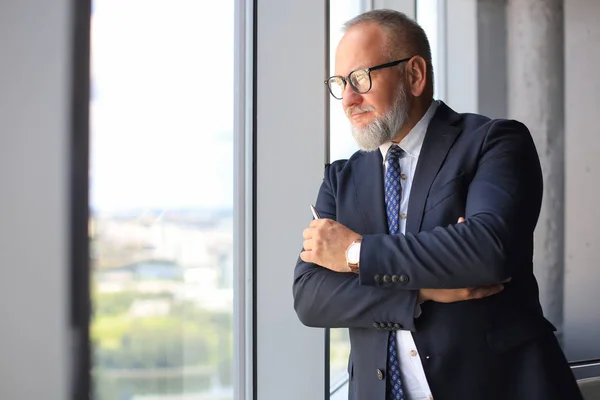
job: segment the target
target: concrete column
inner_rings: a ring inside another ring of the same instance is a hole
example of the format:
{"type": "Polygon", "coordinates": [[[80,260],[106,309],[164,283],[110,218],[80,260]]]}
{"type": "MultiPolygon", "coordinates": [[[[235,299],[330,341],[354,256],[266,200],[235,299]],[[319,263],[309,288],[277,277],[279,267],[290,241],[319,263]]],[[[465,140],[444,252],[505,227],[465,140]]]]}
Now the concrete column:
{"type": "Polygon", "coordinates": [[[563,0],[508,0],[507,17],[508,47],[508,103],[509,117],[524,122],[533,135],[541,160],[545,187],[542,209],[535,237],[534,269],[540,288],[540,298],[546,317],[557,326],[560,339],[562,332],[563,316],[564,268],[564,100],[563,0]]]}

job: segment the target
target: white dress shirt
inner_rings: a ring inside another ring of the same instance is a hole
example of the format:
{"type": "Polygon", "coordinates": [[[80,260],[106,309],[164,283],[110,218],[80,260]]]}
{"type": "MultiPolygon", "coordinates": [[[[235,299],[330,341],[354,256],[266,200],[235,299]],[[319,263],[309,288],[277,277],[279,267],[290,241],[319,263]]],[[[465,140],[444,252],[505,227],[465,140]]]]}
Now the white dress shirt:
{"type": "MultiPolygon", "coordinates": [[[[422,147],[427,128],[439,104],[437,101],[433,101],[426,113],[407,135],[397,144],[406,152],[399,160],[402,190],[399,214],[399,230],[404,235],[406,230],[407,213],[410,193],[419,155],[422,147]]],[[[398,330],[396,336],[401,378],[406,400],[432,400],[433,396],[429,387],[416,345],[410,331],[398,330]]],[[[379,147],[384,160],[384,175],[388,167],[386,155],[393,142],[387,142],[379,147]]],[[[418,310],[415,315],[421,314],[418,310]]]]}

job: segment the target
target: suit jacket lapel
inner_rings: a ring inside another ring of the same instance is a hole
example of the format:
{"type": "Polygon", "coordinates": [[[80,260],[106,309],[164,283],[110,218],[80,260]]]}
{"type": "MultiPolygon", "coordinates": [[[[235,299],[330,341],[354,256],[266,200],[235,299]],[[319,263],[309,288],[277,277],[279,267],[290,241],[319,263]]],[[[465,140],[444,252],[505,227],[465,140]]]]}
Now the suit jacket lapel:
{"type": "Polygon", "coordinates": [[[406,229],[406,233],[417,233],[420,231],[425,203],[431,185],[457,136],[460,131],[458,127],[452,125],[459,120],[459,115],[442,102],[438,107],[428,127],[419,157],[415,174],[412,185],[408,208],[408,216],[406,229]]]}
{"type": "Polygon", "coordinates": [[[387,217],[385,209],[383,163],[383,161],[380,150],[362,154],[352,165],[353,171],[352,176],[359,212],[363,219],[365,228],[365,234],[384,233],[388,233],[387,217]]]}

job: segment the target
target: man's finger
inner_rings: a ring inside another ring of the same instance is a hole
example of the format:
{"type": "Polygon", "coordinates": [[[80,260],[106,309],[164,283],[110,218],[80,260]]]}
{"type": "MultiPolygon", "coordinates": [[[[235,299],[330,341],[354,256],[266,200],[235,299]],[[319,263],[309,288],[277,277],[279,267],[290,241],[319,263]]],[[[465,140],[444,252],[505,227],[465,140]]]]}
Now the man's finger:
{"type": "Polygon", "coordinates": [[[310,251],[304,251],[300,253],[300,258],[305,262],[312,263],[313,261],[312,252],[310,251]]]}
{"type": "Polygon", "coordinates": [[[316,228],[320,226],[324,223],[325,219],[314,219],[316,220],[312,220],[309,224],[309,227],[312,228],[316,228]]]}
{"type": "Polygon", "coordinates": [[[503,289],[504,291],[504,285],[502,284],[498,284],[490,286],[489,287],[489,292],[488,296],[491,296],[500,293],[503,289]]]}
{"type": "Polygon", "coordinates": [[[512,279],[512,277],[510,277],[505,280],[500,283],[507,283],[511,281],[512,279]]]}
{"type": "Polygon", "coordinates": [[[309,239],[303,241],[303,248],[307,251],[309,251],[313,250],[313,241],[309,239]]]}
{"type": "Polygon", "coordinates": [[[473,289],[471,293],[472,299],[480,299],[494,295],[500,293],[504,289],[504,285],[500,284],[495,285],[483,286],[473,289]]]}
{"type": "Polygon", "coordinates": [[[468,296],[467,300],[477,299],[481,299],[484,298],[488,296],[489,291],[488,287],[482,286],[484,287],[477,287],[470,290],[469,297],[468,296]]]}
{"type": "Polygon", "coordinates": [[[305,240],[308,239],[312,238],[314,233],[314,229],[311,228],[307,228],[303,230],[303,237],[305,240]]]}
{"type": "Polygon", "coordinates": [[[461,217],[458,219],[458,223],[462,223],[465,222],[465,218],[461,217]]]}

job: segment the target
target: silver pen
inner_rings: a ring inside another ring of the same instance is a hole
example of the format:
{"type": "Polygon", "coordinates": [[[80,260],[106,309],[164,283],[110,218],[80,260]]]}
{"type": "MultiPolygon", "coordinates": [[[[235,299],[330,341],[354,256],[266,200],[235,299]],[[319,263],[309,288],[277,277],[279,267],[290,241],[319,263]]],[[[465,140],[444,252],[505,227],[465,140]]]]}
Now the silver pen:
{"type": "Polygon", "coordinates": [[[320,216],[318,212],[314,206],[312,205],[310,205],[311,211],[314,218],[315,219],[320,219],[320,216]]]}

